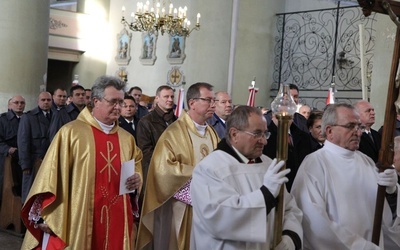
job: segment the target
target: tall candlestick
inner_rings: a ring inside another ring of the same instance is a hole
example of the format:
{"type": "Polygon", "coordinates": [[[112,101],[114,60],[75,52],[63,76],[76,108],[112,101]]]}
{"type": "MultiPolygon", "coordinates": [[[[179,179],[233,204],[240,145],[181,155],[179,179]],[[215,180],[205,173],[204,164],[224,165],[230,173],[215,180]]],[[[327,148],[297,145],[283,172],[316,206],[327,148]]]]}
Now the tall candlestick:
{"type": "Polygon", "coordinates": [[[365,56],[364,37],[364,28],[363,24],[359,24],[359,31],[360,51],[360,64],[361,72],[362,92],[362,99],[368,101],[367,79],[366,75],[365,60],[365,56]]]}

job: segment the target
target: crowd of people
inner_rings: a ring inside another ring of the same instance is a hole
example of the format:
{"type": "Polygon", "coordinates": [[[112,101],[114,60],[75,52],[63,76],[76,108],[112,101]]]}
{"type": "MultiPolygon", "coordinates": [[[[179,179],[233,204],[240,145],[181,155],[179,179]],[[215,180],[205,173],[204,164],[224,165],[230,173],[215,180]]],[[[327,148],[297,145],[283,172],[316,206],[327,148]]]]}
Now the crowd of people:
{"type": "MultiPolygon", "coordinates": [[[[400,249],[400,216],[398,175],[400,171],[400,137],[395,137],[393,166],[381,171],[376,167],[381,143],[381,133],[371,128],[375,122],[375,110],[368,101],[360,100],[353,105],[345,103],[330,104],[323,110],[315,110],[304,104],[289,122],[288,139],[288,157],[286,162],[276,160],[279,122],[273,112],[243,105],[234,106],[230,94],[224,91],[215,91],[210,83],[198,82],[188,87],[186,98],[186,108],[178,118],[174,113],[174,89],[165,84],[157,88],[152,110],[140,105],[141,87],[135,86],[126,91],[126,83],[115,77],[101,75],[90,90],[76,84],[69,89],[70,103],[65,89],[57,89],[52,93],[40,92],[37,107],[25,112],[25,99],[17,94],[8,101],[8,112],[0,115],[0,139],[1,161],[11,157],[13,195],[20,196],[23,204],[21,218],[27,228],[22,249],[170,249],[275,249],[279,250],[316,249],[400,249]],[[378,184],[386,190],[379,243],[375,244],[371,242],[378,184]],[[279,197],[283,203],[283,218],[277,222],[279,197]],[[282,223],[282,231],[276,232],[275,223],[282,223]],[[276,234],[281,235],[279,242],[274,242],[276,234]]],[[[290,93],[295,103],[299,105],[299,88],[290,84],[290,93]]],[[[0,164],[0,189],[3,185],[4,164],[0,164]]],[[[5,204],[0,190],[0,201],[4,210],[5,204]]]]}

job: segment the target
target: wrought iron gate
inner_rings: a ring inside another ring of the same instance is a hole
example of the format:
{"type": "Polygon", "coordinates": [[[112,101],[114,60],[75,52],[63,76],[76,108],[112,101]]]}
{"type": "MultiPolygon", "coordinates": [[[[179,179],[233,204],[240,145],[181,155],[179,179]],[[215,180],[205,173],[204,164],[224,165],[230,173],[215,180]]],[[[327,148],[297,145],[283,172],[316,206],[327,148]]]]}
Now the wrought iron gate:
{"type": "Polygon", "coordinates": [[[359,24],[364,24],[365,60],[367,64],[367,72],[368,86],[370,86],[371,74],[373,66],[372,58],[375,41],[374,23],[376,22],[375,13],[366,18],[359,7],[340,7],[338,3],[338,8],[279,14],[277,16],[277,29],[276,44],[274,50],[274,66],[273,83],[271,87],[271,97],[275,96],[280,83],[292,83],[298,85],[302,103],[321,110],[325,107],[325,100],[332,82],[334,82],[337,92],[335,96],[338,102],[353,102],[357,99],[361,99],[362,95],[360,59],[359,24]]]}

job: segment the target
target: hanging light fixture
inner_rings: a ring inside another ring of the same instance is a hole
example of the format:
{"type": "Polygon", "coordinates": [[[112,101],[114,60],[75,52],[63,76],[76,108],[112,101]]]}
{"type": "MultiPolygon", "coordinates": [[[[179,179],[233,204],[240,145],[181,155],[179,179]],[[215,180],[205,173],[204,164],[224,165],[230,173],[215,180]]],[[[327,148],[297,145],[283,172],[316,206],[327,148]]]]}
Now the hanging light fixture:
{"type": "Polygon", "coordinates": [[[161,6],[160,0],[155,3],[155,0],[153,0],[153,7],[150,7],[150,3],[148,0],[144,5],[142,2],[138,2],[136,12],[131,12],[131,22],[128,22],[125,18],[125,6],[122,7],[122,18],[121,23],[128,26],[130,30],[134,31],[143,32],[156,33],[161,32],[161,35],[167,33],[172,36],[180,36],[187,37],[194,30],[200,30],[200,13],[197,14],[197,18],[195,26],[191,29],[190,27],[191,23],[187,18],[187,7],[174,8],[172,3],[169,4],[167,14],[165,0],[161,6]]]}

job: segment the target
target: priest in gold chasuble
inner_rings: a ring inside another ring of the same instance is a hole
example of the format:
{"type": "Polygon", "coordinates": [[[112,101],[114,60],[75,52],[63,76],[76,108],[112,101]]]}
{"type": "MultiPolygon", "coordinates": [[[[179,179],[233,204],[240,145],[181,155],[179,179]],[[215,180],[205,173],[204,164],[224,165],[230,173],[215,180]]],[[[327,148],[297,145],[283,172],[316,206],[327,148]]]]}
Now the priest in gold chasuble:
{"type": "Polygon", "coordinates": [[[118,126],[117,122],[123,102],[125,83],[114,77],[103,76],[97,79],[92,89],[92,110],[85,108],[79,115],[77,119],[63,126],[54,138],[40,168],[22,211],[22,217],[27,229],[22,249],[118,249],[128,250],[134,249],[134,214],[130,193],[120,195],[120,181],[129,190],[136,190],[140,191],[142,182],[142,171],[141,167],[142,153],[136,146],[133,136],[118,126]],[[121,180],[121,169],[123,164],[132,160],[130,168],[134,168],[135,173],[126,179],[121,180]]]}
{"type": "Polygon", "coordinates": [[[189,188],[193,169],[196,164],[215,149],[219,139],[215,130],[205,122],[212,116],[215,110],[215,97],[211,85],[207,83],[196,83],[189,87],[187,94],[187,102],[189,110],[182,113],[178,120],[173,123],[163,132],[156,145],[149,167],[142,211],[142,217],[140,223],[136,249],[163,249],[177,250],[190,249],[190,234],[192,219],[192,209],[189,188]]]}

